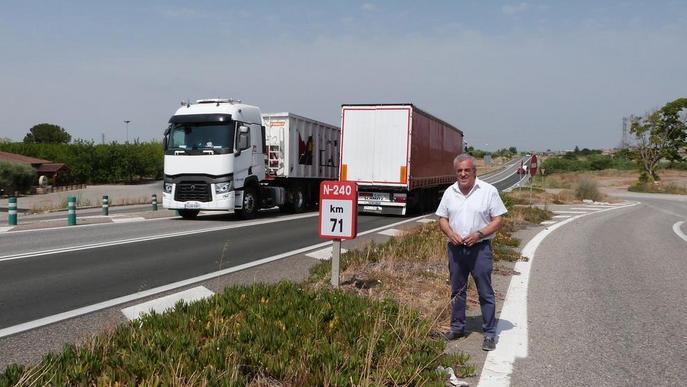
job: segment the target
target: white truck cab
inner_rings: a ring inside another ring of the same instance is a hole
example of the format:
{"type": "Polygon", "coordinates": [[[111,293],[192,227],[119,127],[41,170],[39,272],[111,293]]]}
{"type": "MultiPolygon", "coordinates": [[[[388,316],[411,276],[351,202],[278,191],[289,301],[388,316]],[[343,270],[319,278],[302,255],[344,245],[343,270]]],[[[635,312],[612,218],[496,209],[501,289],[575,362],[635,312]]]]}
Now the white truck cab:
{"type": "Polygon", "coordinates": [[[169,120],[169,127],[165,130],[164,143],[164,175],[163,208],[178,210],[183,218],[195,218],[199,211],[218,211],[237,212],[245,218],[253,218],[260,207],[283,204],[284,192],[276,187],[261,187],[260,182],[265,179],[265,163],[266,157],[265,132],[259,108],[230,99],[202,99],[192,103],[184,103],[169,120]]]}

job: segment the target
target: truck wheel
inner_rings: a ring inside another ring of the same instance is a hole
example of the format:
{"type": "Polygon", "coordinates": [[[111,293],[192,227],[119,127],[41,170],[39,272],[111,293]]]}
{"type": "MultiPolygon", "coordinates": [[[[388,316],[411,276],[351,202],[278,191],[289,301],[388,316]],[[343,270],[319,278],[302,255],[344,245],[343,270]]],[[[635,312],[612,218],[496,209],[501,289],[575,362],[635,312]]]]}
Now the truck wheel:
{"type": "Polygon", "coordinates": [[[195,219],[199,213],[199,210],[179,209],[181,210],[178,210],[180,217],[181,215],[183,219],[195,219]]]}
{"type": "Polygon", "coordinates": [[[249,187],[244,190],[243,198],[242,209],[238,211],[240,217],[244,219],[252,219],[256,217],[258,210],[258,201],[255,189],[253,187],[249,187]]]}
{"type": "Polygon", "coordinates": [[[301,185],[294,188],[292,194],[291,209],[293,213],[298,213],[303,212],[306,206],[306,201],[305,194],[301,185]]]}

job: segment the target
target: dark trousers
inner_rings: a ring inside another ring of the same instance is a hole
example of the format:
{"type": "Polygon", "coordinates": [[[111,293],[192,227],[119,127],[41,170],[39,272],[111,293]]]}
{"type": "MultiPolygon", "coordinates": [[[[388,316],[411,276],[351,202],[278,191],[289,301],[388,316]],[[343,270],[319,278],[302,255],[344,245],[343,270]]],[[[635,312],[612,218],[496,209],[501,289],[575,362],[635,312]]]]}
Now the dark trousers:
{"type": "Polygon", "coordinates": [[[458,246],[448,242],[448,259],[451,284],[451,331],[458,332],[464,332],[466,323],[466,296],[468,280],[468,275],[471,274],[477,286],[483,321],[482,329],[486,337],[495,337],[496,333],[495,302],[495,297],[491,281],[493,262],[492,252],[489,240],[473,245],[472,247],[458,246]]]}

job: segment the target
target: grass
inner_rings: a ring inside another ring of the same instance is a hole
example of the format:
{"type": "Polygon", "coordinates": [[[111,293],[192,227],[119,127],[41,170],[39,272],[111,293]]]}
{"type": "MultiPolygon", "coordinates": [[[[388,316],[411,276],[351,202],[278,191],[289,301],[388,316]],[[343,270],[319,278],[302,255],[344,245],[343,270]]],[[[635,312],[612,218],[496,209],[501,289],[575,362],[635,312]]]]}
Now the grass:
{"type": "Polygon", "coordinates": [[[673,183],[665,184],[657,183],[659,184],[653,184],[645,182],[637,182],[629,187],[628,190],[633,192],[656,193],[672,194],[687,195],[687,188],[682,187],[677,185],[673,183]]]}
{"type": "Polygon", "coordinates": [[[91,338],[79,347],[68,345],[61,353],[48,355],[39,363],[31,367],[10,366],[0,377],[0,386],[15,385],[215,385],[234,386],[257,385],[443,385],[444,376],[433,371],[438,365],[459,364],[465,360],[463,355],[453,356],[443,354],[444,341],[429,335],[432,326],[415,311],[388,300],[376,301],[342,291],[312,290],[293,283],[284,282],[274,285],[257,285],[228,288],[211,299],[190,304],[178,303],[174,311],[162,315],[152,314],[103,334],[91,338]]]}

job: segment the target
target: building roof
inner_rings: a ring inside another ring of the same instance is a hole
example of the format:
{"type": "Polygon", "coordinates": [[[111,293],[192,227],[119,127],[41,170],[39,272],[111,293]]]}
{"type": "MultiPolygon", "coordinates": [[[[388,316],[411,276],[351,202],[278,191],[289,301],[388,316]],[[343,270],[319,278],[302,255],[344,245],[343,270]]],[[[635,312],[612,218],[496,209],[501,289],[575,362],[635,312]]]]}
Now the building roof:
{"type": "Polygon", "coordinates": [[[39,164],[52,163],[52,162],[48,160],[40,159],[12,153],[0,151],[0,161],[5,161],[13,163],[35,164],[39,164]]]}
{"type": "Polygon", "coordinates": [[[65,164],[61,163],[44,163],[46,164],[41,164],[36,170],[37,174],[50,173],[54,173],[64,171],[68,171],[69,169],[65,164]]]}

